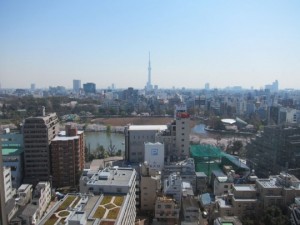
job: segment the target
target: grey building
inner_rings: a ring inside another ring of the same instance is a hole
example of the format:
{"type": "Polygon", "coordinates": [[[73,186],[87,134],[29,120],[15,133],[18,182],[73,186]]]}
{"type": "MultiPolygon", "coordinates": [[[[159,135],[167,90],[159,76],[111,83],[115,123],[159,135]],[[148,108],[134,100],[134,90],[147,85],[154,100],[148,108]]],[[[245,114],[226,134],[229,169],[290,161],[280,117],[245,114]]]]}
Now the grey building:
{"type": "Polygon", "coordinates": [[[155,142],[155,136],[157,132],[162,131],[167,129],[167,125],[130,125],[125,128],[125,159],[130,162],[136,163],[145,161],[144,160],[144,143],[147,142],[155,142]]]}

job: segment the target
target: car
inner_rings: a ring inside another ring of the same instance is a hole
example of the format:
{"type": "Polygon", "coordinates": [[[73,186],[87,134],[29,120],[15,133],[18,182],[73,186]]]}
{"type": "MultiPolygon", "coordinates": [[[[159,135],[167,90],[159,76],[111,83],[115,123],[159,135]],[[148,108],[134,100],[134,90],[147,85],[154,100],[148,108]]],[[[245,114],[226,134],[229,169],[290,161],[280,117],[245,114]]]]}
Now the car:
{"type": "Polygon", "coordinates": [[[208,212],[207,211],[203,211],[202,213],[202,217],[205,218],[207,218],[208,214],[208,212]]]}

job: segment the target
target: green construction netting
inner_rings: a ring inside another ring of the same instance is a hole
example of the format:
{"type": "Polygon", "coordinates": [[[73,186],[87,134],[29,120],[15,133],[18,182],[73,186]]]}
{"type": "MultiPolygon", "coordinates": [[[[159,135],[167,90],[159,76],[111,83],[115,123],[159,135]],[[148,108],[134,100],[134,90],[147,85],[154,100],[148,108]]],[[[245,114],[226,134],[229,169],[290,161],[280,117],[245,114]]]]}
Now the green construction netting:
{"type": "Polygon", "coordinates": [[[224,152],[218,148],[214,146],[208,145],[192,145],[190,146],[191,152],[191,157],[194,158],[196,170],[198,172],[203,172],[207,175],[209,176],[213,170],[221,170],[222,166],[225,165],[229,165],[233,166],[233,169],[237,171],[246,171],[250,169],[244,164],[236,157],[228,154],[224,152]]]}

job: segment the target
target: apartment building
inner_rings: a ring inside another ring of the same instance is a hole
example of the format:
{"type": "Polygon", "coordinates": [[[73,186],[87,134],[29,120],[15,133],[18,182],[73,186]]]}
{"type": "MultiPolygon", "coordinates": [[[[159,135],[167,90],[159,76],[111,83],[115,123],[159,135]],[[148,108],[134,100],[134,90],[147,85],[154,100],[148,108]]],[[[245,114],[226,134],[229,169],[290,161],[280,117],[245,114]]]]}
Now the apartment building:
{"type": "Polygon", "coordinates": [[[3,167],[3,171],[4,183],[3,181],[4,186],[0,188],[3,188],[4,190],[5,196],[4,194],[5,203],[6,203],[13,197],[14,193],[14,189],[12,188],[12,184],[11,171],[10,167],[3,167]]]}
{"type": "Polygon", "coordinates": [[[70,186],[74,187],[78,182],[80,173],[84,168],[85,157],[84,144],[84,131],[78,131],[77,128],[73,127],[70,125],[66,125],[65,130],[60,132],[51,142],[51,159],[52,161],[51,166],[53,187],[57,187],[70,186]]]}
{"type": "Polygon", "coordinates": [[[196,222],[199,220],[200,216],[200,210],[198,202],[195,198],[192,197],[182,198],[182,208],[183,220],[187,222],[196,222]]]}
{"type": "Polygon", "coordinates": [[[163,197],[159,197],[156,199],[155,210],[155,219],[153,220],[153,224],[155,224],[157,222],[164,222],[167,224],[178,224],[179,220],[180,210],[180,205],[173,200],[175,199],[165,196],[163,197]]]}
{"type": "Polygon", "coordinates": [[[192,185],[194,193],[196,193],[196,176],[194,159],[193,158],[189,158],[184,160],[183,161],[171,163],[164,166],[163,173],[163,178],[164,180],[168,178],[172,173],[176,173],[179,174],[183,182],[188,182],[192,185]]]}
{"type": "Polygon", "coordinates": [[[42,216],[46,210],[51,200],[51,189],[50,182],[39,182],[36,186],[34,190],[32,195],[32,199],[31,204],[37,206],[36,218],[37,220],[41,219],[42,216]]]}
{"type": "Polygon", "coordinates": [[[173,173],[167,178],[169,179],[164,180],[164,184],[163,193],[165,196],[171,196],[175,199],[176,203],[180,205],[181,201],[182,191],[182,180],[179,174],[173,173]]]}
{"type": "Polygon", "coordinates": [[[155,204],[157,195],[161,192],[161,177],[160,172],[151,173],[150,170],[148,163],[145,163],[141,165],[140,182],[140,198],[141,204],[140,202],[140,207],[142,211],[154,211],[155,209],[155,204]]]}
{"type": "Polygon", "coordinates": [[[267,179],[256,179],[255,185],[251,184],[234,184],[227,194],[220,196],[216,196],[216,210],[218,211],[218,215],[222,217],[225,216],[237,216],[240,218],[246,215],[261,213],[265,209],[274,205],[281,207],[287,207],[295,201],[295,197],[300,195],[300,181],[295,176],[285,173],[281,173],[275,176],[271,176],[267,179]]]}
{"type": "Polygon", "coordinates": [[[55,112],[47,115],[45,114],[45,110],[43,107],[43,112],[41,116],[37,117],[32,117],[25,119],[23,128],[24,142],[24,162],[25,178],[24,182],[27,183],[35,184],[41,181],[48,181],[49,179],[51,166],[50,157],[50,146],[51,142],[58,133],[58,118],[55,112]]]}

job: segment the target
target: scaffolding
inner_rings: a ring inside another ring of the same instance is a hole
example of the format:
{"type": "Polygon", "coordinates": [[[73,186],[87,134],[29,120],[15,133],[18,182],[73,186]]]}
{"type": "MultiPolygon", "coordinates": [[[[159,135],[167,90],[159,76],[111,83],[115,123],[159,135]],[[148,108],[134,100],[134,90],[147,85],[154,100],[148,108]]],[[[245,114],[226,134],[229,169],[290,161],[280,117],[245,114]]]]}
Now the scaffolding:
{"type": "Polygon", "coordinates": [[[215,146],[209,145],[191,145],[190,148],[191,153],[191,157],[194,158],[195,164],[195,168],[197,172],[203,172],[208,176],[210,176],[211,172],[215,170],[219,171],[223,171],[222,170],[221,168],[225,165],[229,165],[238,173],[244,173],[249,171],[249,169],[244,163],[243,164],[239,158],[228,154],[224,152],[215,146]]]}

